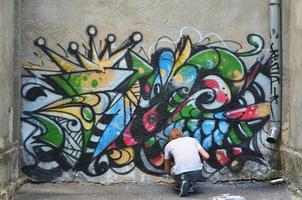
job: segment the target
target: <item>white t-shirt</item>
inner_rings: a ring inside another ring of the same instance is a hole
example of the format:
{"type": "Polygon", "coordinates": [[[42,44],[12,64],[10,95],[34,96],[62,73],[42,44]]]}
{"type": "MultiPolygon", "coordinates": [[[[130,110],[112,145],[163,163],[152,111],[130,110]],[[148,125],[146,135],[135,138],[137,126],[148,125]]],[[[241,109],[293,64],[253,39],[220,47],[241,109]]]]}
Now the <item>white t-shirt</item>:
{"type": "Polygon", "coordinates": [[[172,175],[177,175],[186,172],[200,170],[202,169],[203,165],[200,158],[200,154],[199,154],[198,150],[202,148],[198,141],[194,138],[190,137],[183,137],[172,140],[168,143],[165,148],[165,159],[170,161],[173,156],[175,164],[172,168],[171,171],[172,175]]]}

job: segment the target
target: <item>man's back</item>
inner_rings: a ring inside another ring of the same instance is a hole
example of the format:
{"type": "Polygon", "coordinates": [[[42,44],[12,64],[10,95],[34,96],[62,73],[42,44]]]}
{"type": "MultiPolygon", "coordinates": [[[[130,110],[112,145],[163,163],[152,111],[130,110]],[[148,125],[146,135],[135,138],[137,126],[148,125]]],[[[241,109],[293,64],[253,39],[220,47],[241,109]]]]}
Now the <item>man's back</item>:
{"type": "Polygon", "coordinates": [[[203,166],[201,162],[200,157],[198,150],[202,148],[198,142],[195,138],[187,137],[183,137],[172,140],[168,143],[165,148],[165,159],[171,159],[171,157],[173,157],[175,164],[175,165],[172,170],[173,174],[177,175],[186,172],[198,170],[202,169],[202,165],[203,166]]]}

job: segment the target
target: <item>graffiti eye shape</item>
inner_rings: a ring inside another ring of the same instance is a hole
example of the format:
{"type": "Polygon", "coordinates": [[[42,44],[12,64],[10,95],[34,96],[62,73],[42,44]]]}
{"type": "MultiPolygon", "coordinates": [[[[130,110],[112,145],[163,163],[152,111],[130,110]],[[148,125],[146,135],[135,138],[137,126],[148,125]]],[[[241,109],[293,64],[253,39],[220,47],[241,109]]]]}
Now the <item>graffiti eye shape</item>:
{"type": "Polygon", "coordinates": [[[39,87],[33,87],[27,91],[24,97],[29,101],[35,101],[37,98],[42,96],[47,97],[47,95],[44,91],[43,88],[39,87]]]}
{"type": "Polygon", "coordinates": [[[203,104],[207,104],[211,103],[215,101],[216,95],[214,91],[207,91],[198,96],[196,101],[199,103],[203,104]]]}
{"type": "Polygon", "coordinates": [[[82,109],[82,115],[85,120],[89,122],[93,121],[94,117],[94,113],[91,107],[87,106],[84,106],[82,109]]]}
{"type": "Polygon", "coordinates": [[[154,108],[150,110],[143,115],[143,123],[144,127],[149,133],[155,130],[158,124],[157,122],[159,121],[157,112],[156,108],[154,108]]]}
{"type": "Polygon", "coordinates": [[[151,124],[153,124],[155,121],[155,116],[153,115],[149,115],[147,118],[147,122],[151,124]]]}

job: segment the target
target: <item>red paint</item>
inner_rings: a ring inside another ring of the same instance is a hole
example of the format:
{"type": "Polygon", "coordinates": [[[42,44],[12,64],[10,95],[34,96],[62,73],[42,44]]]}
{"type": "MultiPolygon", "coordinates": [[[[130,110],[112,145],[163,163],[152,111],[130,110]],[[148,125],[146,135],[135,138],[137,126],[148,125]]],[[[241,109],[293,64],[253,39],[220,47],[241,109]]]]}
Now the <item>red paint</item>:
{"type": "Polygon", "coordinates": [[[241,118],[244,113],[245,113],[247,109],[245,108],[241,108],[233,110],[232,110],[228,112],[225,113],[225,117],[232,119],[236,119],[241,118]]]}
{"type": "Polygon", "coordinates": [[[123,141],[126,146],[133,146],[137,144],[137,142],[133,137],[131,131],[131,124],[128,124],[127,128],[126,128],[122,134],[123,134],[123,141]]]}
{"type": "Polygon", "coordinates": [[[230,160],[226,153],[226,150],[224,149],[220,149],[216,151],[216,158],[219,163],[223,166],[225,166],[229,161],[230,160]]]}
{"type": "Polygon", "coordinates": [[[164,158],[163,160],[163,155],[161,154],[155,157],[150,159],[151,163],[156,166],[160,166],[163,162],[164,158]]]}
{"type": "Polygon", "coordinates": [[[224,116],[230,119],[235,119],[248,120],[252,120],[264,117],[268,115],[268,113],[264,111],[265,112],[261,112],[262,109],[267,109],[267,103],[259,103],[261,104],[256,104],[247,106],[244,108],[235,109],[225,113],[224,116]]]}
{"type": "Polygon", "coordinates": [[[205,86],[206,86],[210,88],[219,88],[219,83],[215,80],[207,79],[203,81],[205,86]]]}
{"type": "Polygon", "coordinates": [[[239,147],[235,147],[231,150],[233,151],[233,155],[238,155],[242,153],[242,149],[239,147]]]}

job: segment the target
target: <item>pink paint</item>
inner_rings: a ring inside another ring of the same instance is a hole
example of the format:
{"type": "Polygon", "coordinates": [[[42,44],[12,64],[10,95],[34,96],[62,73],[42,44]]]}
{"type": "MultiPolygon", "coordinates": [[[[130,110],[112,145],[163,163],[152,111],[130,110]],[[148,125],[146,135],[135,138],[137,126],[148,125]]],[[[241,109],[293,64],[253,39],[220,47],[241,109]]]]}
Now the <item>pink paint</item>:
{"type": "Polygon", "coordinates": [[[148,85],[150,84],[146,84],[144,88],[144,89],[146,93],[150,93],[151,89],[152,88],[148,85]]]}
{"type": "Polygon", "coordinates": [[[149,133],[153,131],[154,131],[157,126],[159,118],[157,107],[156,105],[155,107],[154,107],[145,113],[144,112],[143,119],[143,123],[145,128],[149,133]]]}
{"type": "Polygon", "coordinates": [[[220,90],[217,90],[216,95],[216,101],[220,103],[226,103],[228,100],[228,98],[224,91],[220,90]]]}
{"type": "Polygon", "coordinates": [[[123,141],[126,146],[133,146],[137,144],[137,142],[133,137],[131,131],[131,124],[128,124],[127,128],[123,131],[122,136],[123,134],[123,141]]]}
{"type": "Polygon", "coordinates": [[[110,150],[108,149],[113,149],[117,148],[117,146],[115,142],[113,143],[109,146],[108,147],[107,149],[110,150]]]}

